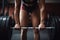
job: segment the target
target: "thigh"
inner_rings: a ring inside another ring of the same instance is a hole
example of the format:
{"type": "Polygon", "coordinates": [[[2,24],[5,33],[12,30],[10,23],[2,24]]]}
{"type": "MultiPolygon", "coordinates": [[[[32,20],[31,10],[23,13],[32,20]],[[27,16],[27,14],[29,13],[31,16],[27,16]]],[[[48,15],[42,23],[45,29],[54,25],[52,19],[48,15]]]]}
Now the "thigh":
{"type": "Polygon", "coordinates": [[[21,5],[20,14],[19,13],[20,17],[20,26],[28,26],[29,20],[29,18],[28,15],[29,17],[28,13],[24,8],[23,10],[21,5]]]}
{"type": "Polygon", "coordinates": [[[33,27],[37,27],[39,25],[40,21],[40,16],[39,7],[33,11],[31,16],[32,18],[32,23],[33,27]]]}

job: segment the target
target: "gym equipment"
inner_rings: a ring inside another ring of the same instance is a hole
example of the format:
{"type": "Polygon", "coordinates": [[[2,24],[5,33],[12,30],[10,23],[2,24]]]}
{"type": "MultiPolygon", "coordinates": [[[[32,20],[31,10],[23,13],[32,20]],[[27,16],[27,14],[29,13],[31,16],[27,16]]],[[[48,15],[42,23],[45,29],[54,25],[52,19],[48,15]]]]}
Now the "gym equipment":
{"type": "MultiPolygon", "coordinates": [[[[17,29],[28,29],[33,30],[34,28],[37,29],[55,29],[55,27],[47,27],[43,28],[35,27],[22,27],[17,29]]],[[[11,27],[11,29],[15,29],[15,27],[11,27]]]]}
{"type": "Polygon", "coordinates": [[[14,19],[13,19],[8,15],[4,15],[4,12],[5,7],[8,3],[7,0],[2,0],[2,4],[3,14],[2,12],[3,15],[1,16],[0,17],[0,29],[3,29],[1,30],[6,29],[7,29],[13,26],[14,26],[15,23],[14,19]],[[7,3],[6,4],[6,2],[7,2],[7,3]]]}
{"type": "Polygon", "coordinates": [[[10,28],[11,26],[15,26],[13,25],[14,23],[11,17],[7,16],[1,16],[0,19],[0,29],[3,29],[10,28]]]}
{"type": "MultiPolygon", "coordinates": [[[[2,10],[3,12],[1,16],[0,17],[0,40],[10,40],[12,33],[12,29],[11,31],[10,27],[15,25],[12,24],[14,24],[14,20],[10,17],[8,16],[10,15],[4,15],[4,12],[5,6],[9,6],[6,4],[8,4],[7,0],[2,0],[2,10]]],[[[8,9],[8,11],[9,11],[9,10],[8,9]]]]}
{"type": "MultiPolygon", "coordinates": [[[[4,16],[4,6],[5,6],[6,2],[3,0],[2,4],[3,3],[2,7],[3,7],[3,16],[0,16],[0,25],[1,25],[1,29],[5,28],[16,29],[14,28],[14,22],[13,22],[14,20],[12,21],[12,18],[8,16],[4,16]],[[6,27],[3,26],[6,26],[6,27]],[[13,26],[12,25],[13,24],[13,26]]],[[[54,23],[53,24],[51,23],[51,19],[49,19],[50,20],[48,24],[46,23],[46,25],[49,25],[48,27],[42,28],[41,29],[54,29],[55,27],[54,27],[54,23]],[[49,27],[52,24],[53,25],[53,27],[49,27]],[[51,23],[51,24],[50,23],[51,23]]],[[[22,29],[26,29],[27,28],[27,29],[33,29],[33,27],[22,27],[22,29]]],[[[40,29],[37,26],[36,29],[40,29]]],[[[54,19],[52,19],[53,21],[54,22],[54,19]]],[[[20,28],[19,29],[20,29],[20,28]]]]}
{"type": "MultiPolygon", "coordinates": [[[[57,16],[50,16],[48,21],[47,19],[48,22],[46,23],[47,27],[43,28],[40,29],[43,29],[45,30],[40,30],[40,32],[39,30],[41,37],[40,35],[41,39],[42,40],[48,40],[46,39],[50,40],[52,40],[56,39],[54,40],[58,39],[55,37],[55,35],[60,34],[58,31],[59,29],[60,31],[59,23],[60,25],[60,19],[59,21],[60,18],[57,16]],[[48,33],[50,34],[45,34],[48,33]],[[46,30],[44,29],[48,29],[46,30]],[[49,36],[48,37],[48,35],[49,35],[49,36]]],[[[30,33],[29,28],[31,30],[35,29],[34,28],[34,27],[25,27],[21,27],[21,29],[28,29],[28,30],[30,33]]],[[[11,29],[16,29],[14,27],[12,28],[11,26],[11,29]]],[[[38,29],[40,28],[37,27],[35,27],[37,30],[38,29]]],[[[31,33],[30,35],[32,36],[31,33]]],[[[29,33],[28,34],[29,36],[29,33]]],[[[57,35],[57,37],[58,37],[58,36],[57,35]]],[[[31,39],[31,38],[30,37],[30,39],[31,39]]]]}

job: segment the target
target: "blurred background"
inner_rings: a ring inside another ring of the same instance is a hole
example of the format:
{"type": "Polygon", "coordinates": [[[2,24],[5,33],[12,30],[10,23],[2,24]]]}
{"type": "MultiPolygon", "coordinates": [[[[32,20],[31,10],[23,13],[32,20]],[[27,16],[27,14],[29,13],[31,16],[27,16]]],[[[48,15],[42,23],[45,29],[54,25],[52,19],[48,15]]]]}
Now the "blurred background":
{"type": "MultiPolygon", "coordinates": [[[[46,4],[46,9],[47,13],[54,13],[59,16],[60,16],[60,0],[45,0],[46,4]]],[[[9,5],[9,16],[13,17],[14,9],[14,0],[8,0],[9,2],[8,1],[9,5]]],[[[0,0],[0,15],[2,12],[2,0],[0,0]]],[[[7,10],[7,6],[5,6],[5,12],[7,10]]]]}
{"type": "MultiPolygon", "coordinates": [[[[45,0],[45,3],[46,3],[46,11],[47,13],[52,14],[54,13],[54,15],[59,16],[60,17],[60,0],[45,0]]],[[[9,11],[8,14],[9,16],[11,16],[12,18],[14,18],[13,15],[14,14],[14,6],[15,5],[14,2],[15,0],[8,0],[9,10],[8,10],[9,11]]],[[[20,40],[20,31],[17,30],[14,30],[12,31],[12,37],[11,40],[20,40]]],[[[43,37],[47,36],[48,37],[48,33],[46,32],[46,30],[43,31],[41,31],[40,35],[41,34],[43,40],[43,37]],[[43,35],[43,34],[45,34],[43,35]],[[46,35],[44,36],[44,35],[46,35]],[[42,35],[43,35],[43,36],[42,35]]],[[[0,0],[0,14],[2,14],[2,0],[0,0]]],[[[34,32],[30,30],[30,31],[28,31],[28,34],[26,35],[31,36],[32,33],[34,32]],[[29,35],[29,33],[31,34],[29,35]]],[[[6,12],[8,8],[8,6],[5,6],[4,12],[6,12]]],[[[31,38],[33,38],[33,36],[31,38]]],[[[30,39],[31,40],[31,39],[30,39]]],[[[45,40],[45,39],[44,39],[45,40]]]]}

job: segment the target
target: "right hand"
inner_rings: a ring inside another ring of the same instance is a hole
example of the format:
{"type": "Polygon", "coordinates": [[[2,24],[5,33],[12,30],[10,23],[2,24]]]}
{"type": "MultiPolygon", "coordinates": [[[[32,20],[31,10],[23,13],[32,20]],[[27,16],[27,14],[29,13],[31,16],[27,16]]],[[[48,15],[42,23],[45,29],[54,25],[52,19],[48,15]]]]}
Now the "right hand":
{"type": "Polygon", "coordinates": [[[15,27],[14,25],[15,29],[19,30],[20,29],[20,25],[19,24],[15,24],[15,27]]]}

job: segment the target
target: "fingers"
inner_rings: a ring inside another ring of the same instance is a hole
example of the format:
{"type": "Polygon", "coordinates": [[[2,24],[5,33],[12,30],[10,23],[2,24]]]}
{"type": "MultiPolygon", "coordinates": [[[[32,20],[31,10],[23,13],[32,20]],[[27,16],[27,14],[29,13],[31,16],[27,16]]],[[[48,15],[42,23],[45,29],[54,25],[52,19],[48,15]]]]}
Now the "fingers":
{"type": "Polygon", "coordinates": [[[17,30],[20,30],[20,25],[19,24],[15,24],[14,28],[17,30]]]}
{"type": "Polygon", "coordinates": [[[38,25],[39,29],[45,29],[45,24],[42,24],[42,22],[39,26],[38,25]]]}

